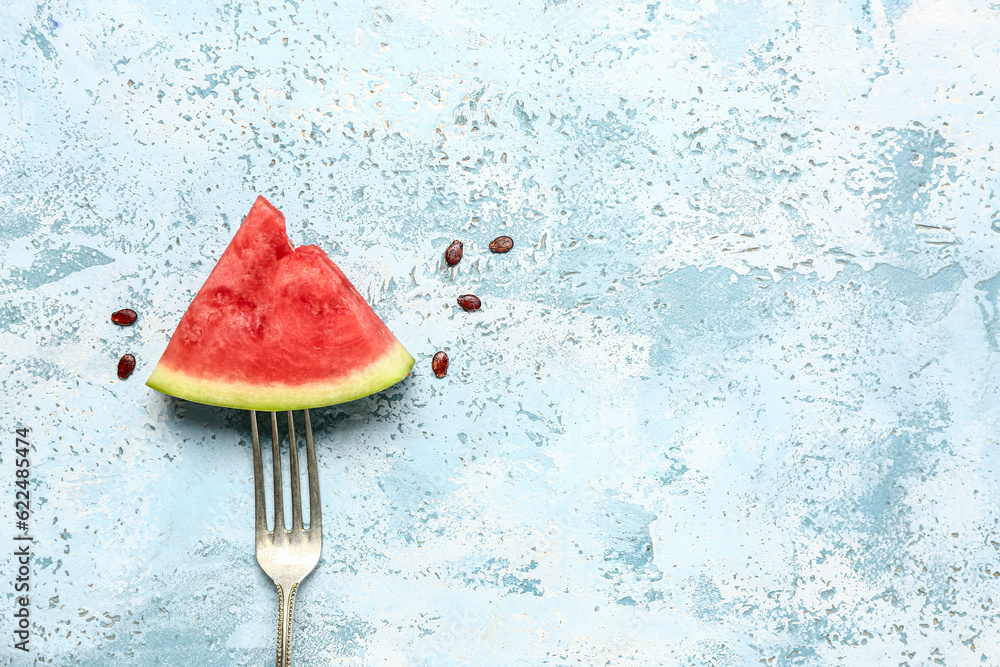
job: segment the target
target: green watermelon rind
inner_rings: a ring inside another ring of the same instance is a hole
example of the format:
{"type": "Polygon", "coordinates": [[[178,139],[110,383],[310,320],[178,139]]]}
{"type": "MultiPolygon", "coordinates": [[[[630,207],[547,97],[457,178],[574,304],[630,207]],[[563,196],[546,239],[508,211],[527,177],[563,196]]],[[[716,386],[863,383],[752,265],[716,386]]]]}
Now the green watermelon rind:
{"type": "Polygon", "coordinates": [[[145,384],[159,392],[195,402],[220,407],[264,411],[282,411],[308,409],[338,404],[362,398],[388,388],[405,378],[413,367],[415,360],[397,340],[395,345],[375,362],[342,379],[302,384],[282,384],[260,385],[192,376],[161,363],[157,366],[145,384]]]}

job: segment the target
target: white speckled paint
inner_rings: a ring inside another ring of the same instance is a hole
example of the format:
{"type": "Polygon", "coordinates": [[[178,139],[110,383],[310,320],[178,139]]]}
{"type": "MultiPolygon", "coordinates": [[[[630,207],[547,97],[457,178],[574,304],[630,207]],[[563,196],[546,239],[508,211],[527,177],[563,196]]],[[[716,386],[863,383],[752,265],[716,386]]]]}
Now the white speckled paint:
{"type": "MultiPolygon", "coordinates": [[[[325,247],[418,360],[412,378],[377,396],[314,413],[324,491],[325,556],[296,601],[296,665],[1000,665],[999,410],[1000,5],[962,0],[859,2],[318,2],[13,2],[0,8],[0,351],[5,438],[0,449],[0,480],[12,489],[11,428],[32,426],[35,446],[33,654],[14,652],[2,614],[1,664],[106,665],[261,665],[272,660],[276,600],[252,553],[251,468],[246,414],[167,399],[142,385],[182,313],[258,193],[284,210],[293,239],[325,247]],[[134,379],[117,381],[114,362],[127,350],[139,358],[134,379]],[[466,241],[462,264],[446,269],[441,253],[454,237],[466,241]],[[433,378],[428,359],[441,348],[453,358],[447,379],[433,378]],[[462,313],[453,298],[468,291],[483,297],[482,312],[462,313]],[[492,256],[486,244],[501,232],[516,239],[512,253],[492,256]],[[141,313],[129,330],[107,322],[119,306],[141,313]]],[[[6,500],[0,544],[11,544],[13,518],[6,500]]],[[[5,573],[0,597],[14,605],[5,573]]]]}

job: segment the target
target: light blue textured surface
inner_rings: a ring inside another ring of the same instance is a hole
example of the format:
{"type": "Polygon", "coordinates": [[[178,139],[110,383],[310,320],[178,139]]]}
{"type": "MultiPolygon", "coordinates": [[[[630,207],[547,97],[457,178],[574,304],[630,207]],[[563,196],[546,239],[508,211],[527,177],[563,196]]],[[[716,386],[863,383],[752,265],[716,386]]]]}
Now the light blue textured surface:
{"type": "MultiPolygon", "coordinates": [[[[381,395],[314,413],[324,496],[325,558],[299,594],[294,647],[297,665],[1000,665],[1000,450],[998,444],[1000,241],[1000,6],[966,0],[831,2],[311,2],[261,3],[95,1],[38,4],[16,0],[0,9],[0,357],[5,439],[0,444],[2,487],[10,488],[14,424],[32,426],[35,445],[33,652],[28,661],[10,647],[8,611],[0,615],[2,664],[207,666],[270,664],[276,595],[254,560],[247,414],[167,399],[142,385],[182,314],[258,193],[285,211],[293,240],[326,248],[418,360],[412,377],[381,395]],[[454,237],[465,241],[464,261],[447,270],[441,252],[454,237]],[[450,375],[434,379],[428,359],[439,348],[452,355],[450,375]],[[119,382],[114,365],[124,351],[139,358],[135,377],[119,382]],[[136,326],[117,329],[107,317],[120,306],[140,312],[136,326]],[[468,291],[483,297],[482,312],[457,311],[453,297],[468,291]],[[501,232],[516,239],[510,255],[491,255],[486,244],[501,232]]],[[[8,491],[0,552],[14,536],[8,491]]],[[[14,608],[5,573],[0,598],[14,608]]]]}

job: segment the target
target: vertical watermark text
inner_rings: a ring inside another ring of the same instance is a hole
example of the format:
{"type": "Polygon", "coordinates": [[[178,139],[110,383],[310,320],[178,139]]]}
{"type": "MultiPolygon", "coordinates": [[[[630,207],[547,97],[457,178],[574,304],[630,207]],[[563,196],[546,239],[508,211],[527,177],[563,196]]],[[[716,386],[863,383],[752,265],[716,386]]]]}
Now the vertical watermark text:
{"type": "Polygon", "coordinates": [[[15,648],[27,652],[29,648],[31,622],[30,618],[31,568],[31,552],[32,540],[29,529],[31,515],[29,443],[29,427],[15,428],[14,456],[14,514],[15,518],[14,555],[14,628],[13,639],[15,648]]]}

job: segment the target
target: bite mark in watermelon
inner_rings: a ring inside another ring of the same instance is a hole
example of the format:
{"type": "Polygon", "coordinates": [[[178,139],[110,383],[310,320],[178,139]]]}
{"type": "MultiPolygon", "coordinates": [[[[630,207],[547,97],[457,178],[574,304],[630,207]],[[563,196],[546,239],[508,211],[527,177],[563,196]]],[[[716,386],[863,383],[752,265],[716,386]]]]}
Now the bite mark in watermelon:
{"type": "Polygon", "coordinates": [[[196,402],[225,407],[271,411],[296,410],[346,402],[380,391],[405,378],[415,361],[325,252],[315,245],[295,247],[288,238],[283,214],[264,198],[259,196],[236,234],[188,308],[146,385],[157,391],[196,402]]]}

